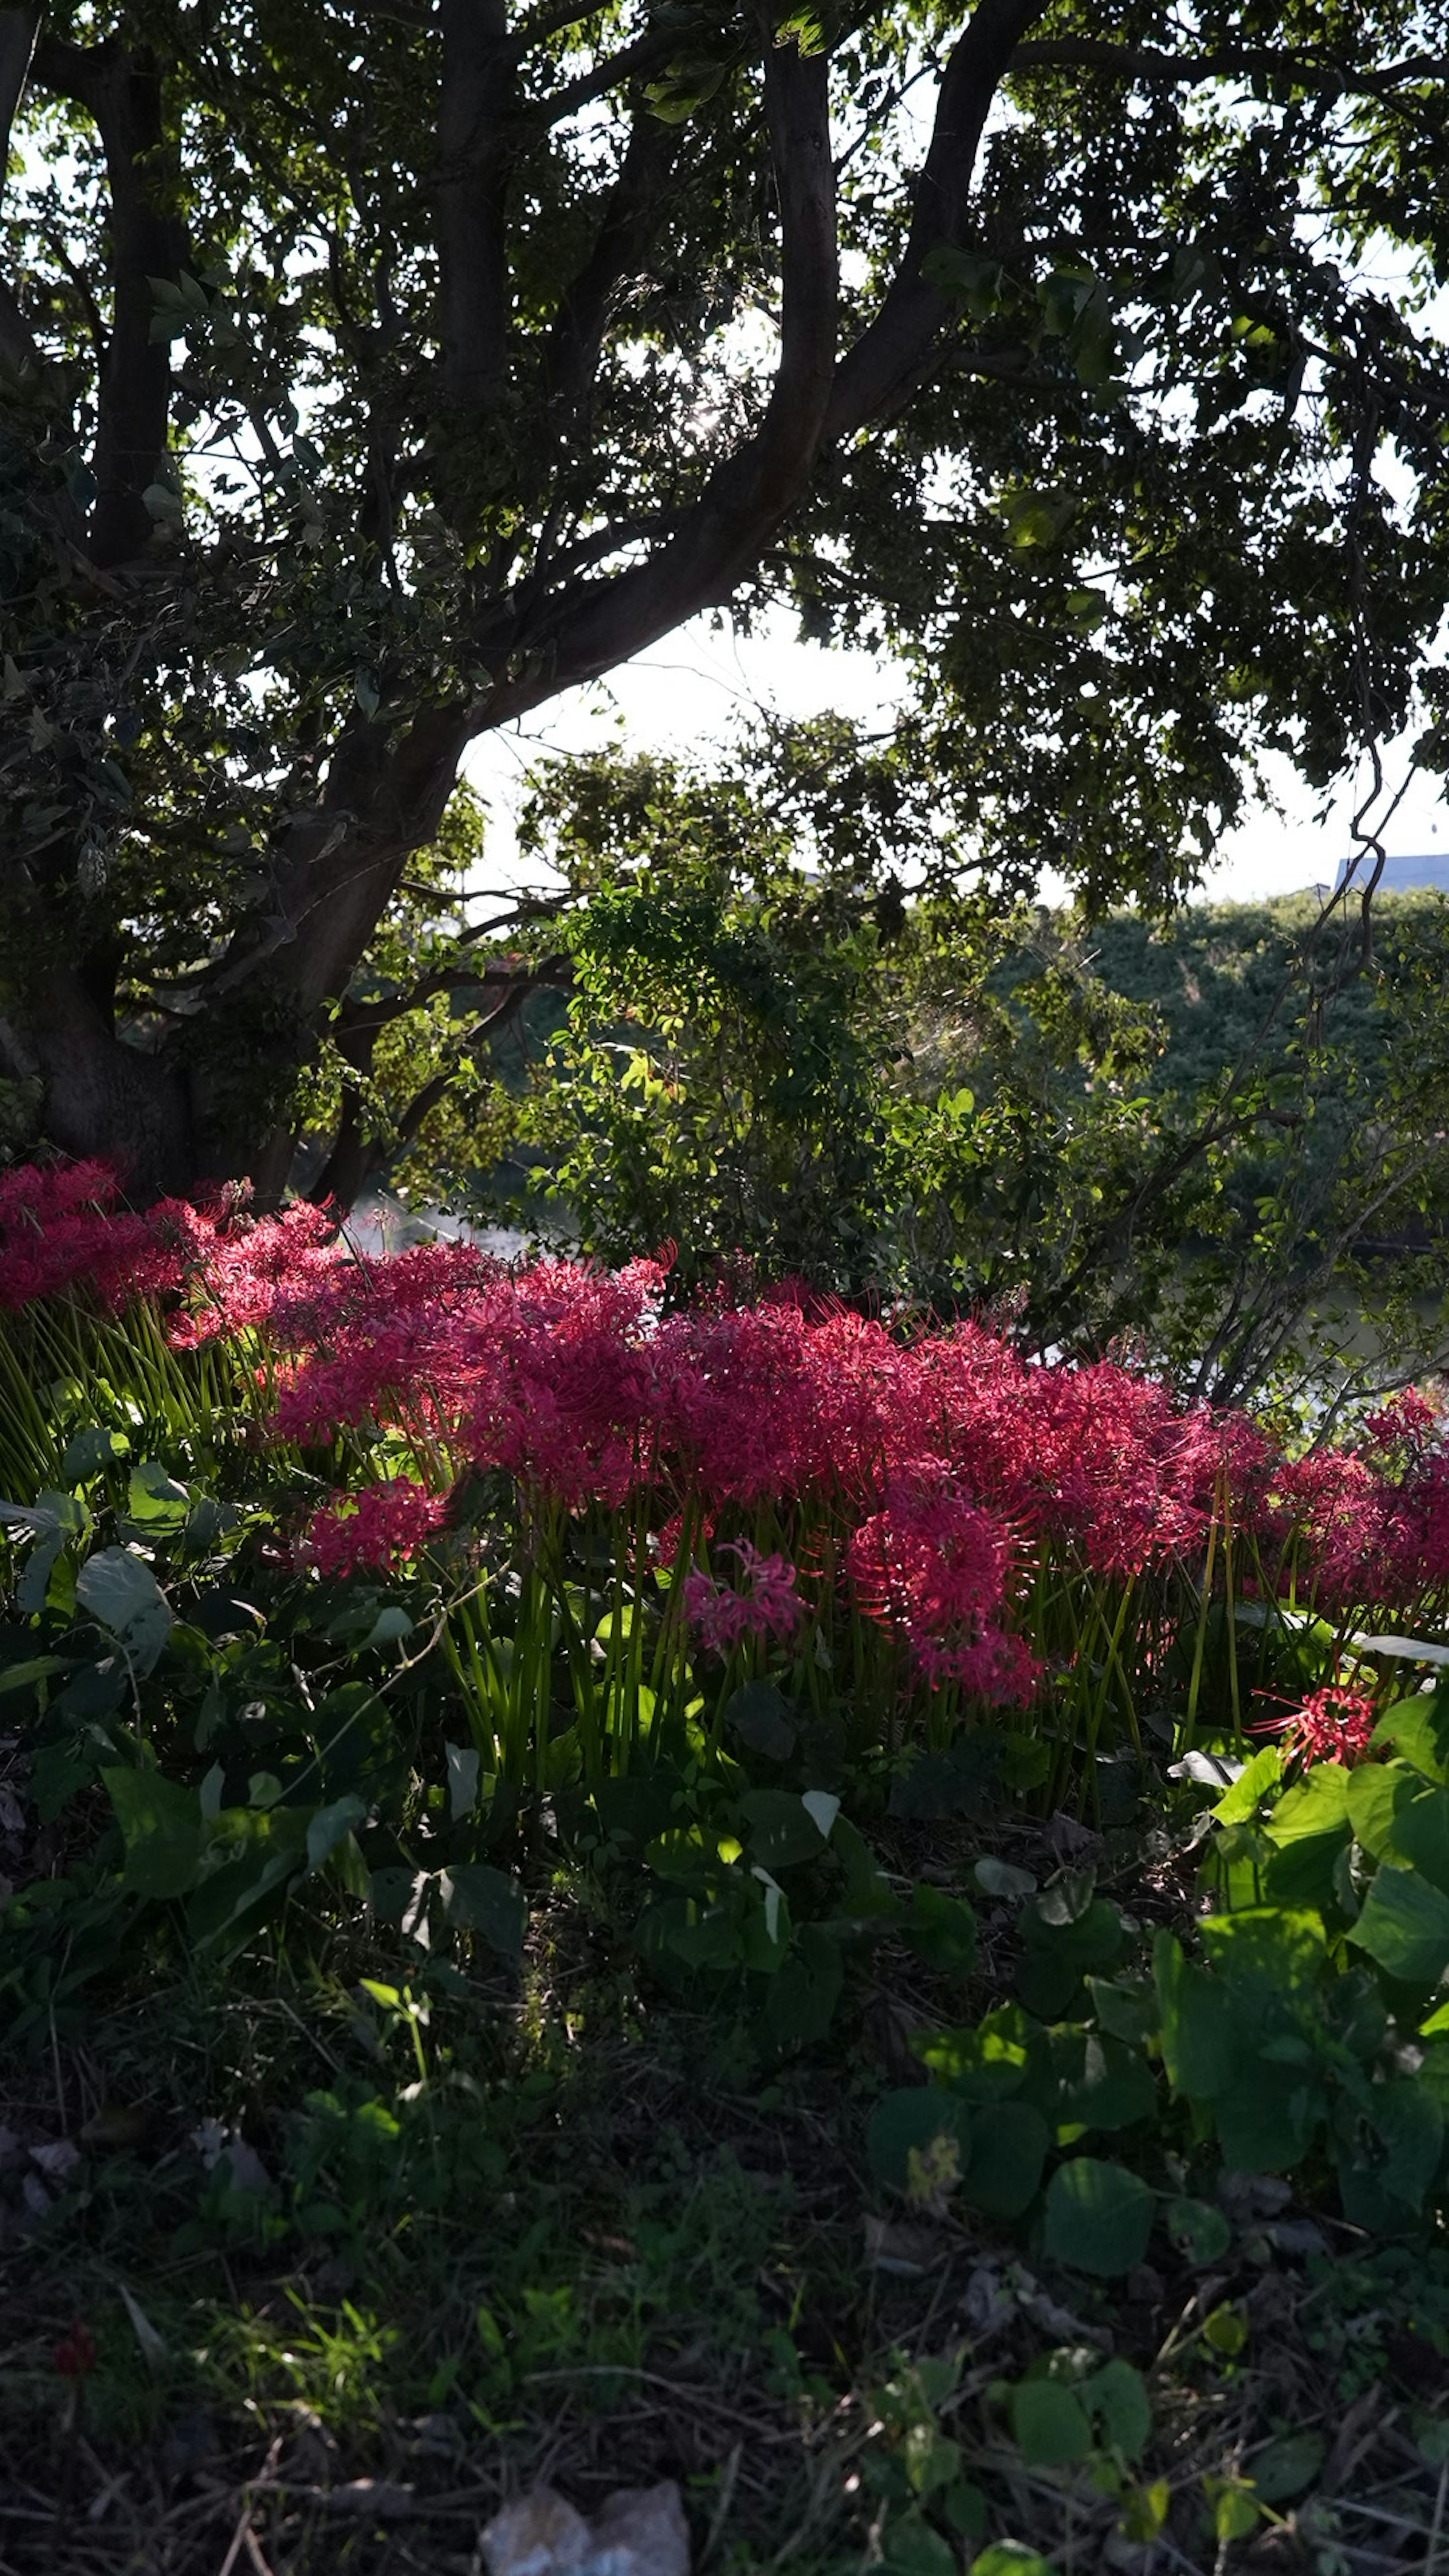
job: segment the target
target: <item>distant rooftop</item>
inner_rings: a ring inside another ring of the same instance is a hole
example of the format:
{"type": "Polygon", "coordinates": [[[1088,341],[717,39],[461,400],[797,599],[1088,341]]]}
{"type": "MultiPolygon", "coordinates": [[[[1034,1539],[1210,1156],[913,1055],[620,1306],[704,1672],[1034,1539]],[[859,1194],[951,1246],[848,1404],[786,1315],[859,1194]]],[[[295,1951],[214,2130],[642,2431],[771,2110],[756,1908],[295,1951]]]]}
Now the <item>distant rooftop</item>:
{"type": "MultiPolygon", "coordinates": [[[[1449,849],[1415,856],[1389,857],[1378,880],[1378,892],[1394,892],[1427,889],[1449,892],[1449,849]]],[[[1372,853],[1366,852],[1360,858],[1355,874],[1355,884],[1366,883],[1373,870],[1372,853]]],[[[1342,885],[1347,869],[1347,861],[1340,863],[1337,883],[1342,885]]]]}

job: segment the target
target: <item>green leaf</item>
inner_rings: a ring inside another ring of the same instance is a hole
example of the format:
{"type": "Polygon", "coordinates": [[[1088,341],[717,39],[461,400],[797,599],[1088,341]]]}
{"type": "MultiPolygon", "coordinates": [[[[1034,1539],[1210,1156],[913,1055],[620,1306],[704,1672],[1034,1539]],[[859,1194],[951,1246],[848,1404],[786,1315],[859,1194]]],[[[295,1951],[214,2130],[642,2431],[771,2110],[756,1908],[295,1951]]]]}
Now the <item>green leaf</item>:
{"type": "Polygon", "coordinates": [[[1256,2528],[1260,2517],[1260,2508],[1251,2488],[1233,2479],[1207,2475],[1204,2480],[1216,2540],[1223,2545],[1248,2537],[1256,2528]]]}
{"type": "Polygon", "coordinates": [[[978,2027],[937,2031],[912,2043],[916,2053],[937,2078],[975,2104],[995,2104],[1020,2091],[1026,2077],[1034,2043],[1040,2048],[1040,2034],[1018,2007],[1007,2004],[985,2017],[978,2027]]]}
{"type": "Polygon", "coordinates": [[[74,1484],[84,1482],[115,1461],[123,1459],[129,1454],[130,1443],[125,1434],[100,1426],[88,1426],[73,1435],[62,1456],[62,1474],[66,1481],[74,1484]]]}
{"type": "Polygon", "coordinates": [[[931,1968],[960,1978],[969,1977],[976,1961],[977,1919],[969,1903],[925,1882],[918,1882],[913,1886],[909,1909],[900,1924],[900,1935],[910,1949],[931,1968]]]}
{"type": "Polygon", "coordinates": [[[28,1659],[0,1669],[0,1696],[19,1690],[33,1687],[36,1683],[71,1669],[70,1659],[51,1655],[28,1659]]]}
{"type": "Polygon", "coordinates": [[[1004,2539],[991,2544],[973,2559],[970,2576],[1056,2576],[1052,2564],[1026,2545],[1013,2539],[1004,2539]]]}
{"type": "Polygon", "coordinates": [[[245,1942],[284,1898],[290,1882],[304,1866],[307,1820],[303,1810],[275,1808],[265,1811],[224,1810],[212,1830],[220,1837],[224,1831],[240,1845],[231,1857],[202,1877],[190,1898],[186,1916],[189,1936],[198,1946],[219,1947],[231,1937],[245,1942]]]}
{"type": "Polygon", "coordinates": [[[1282,1796],[1265,1822],[1264,1829],[1273,1843],[1283,1845],[1299,1838],[1335,1834],[1347,1826],[1350,1773],[1340,1764],[1326,1763],[1314,1765],[1300,1781],[1282,1796]]]}
{"type": "Polygon", "coordinates": [[[120,1824],[126,1852],[124,1884],[138,1895],[160,1901],[187,1893],[196,1883],[206,1836],[196,1793],[150,1769],[114,1766],[99,1773],[120,1824]]]}
{"type": "Polygon", "coordinates": [[[1391,1844],[1397,1815],[1420,1792],[1422,1776],[1404,1762],[1392,1761],[1384,1764],[1363,1764],[1350,1775],[1347,1799],[1349,1817],[1356,1840],[1373,1858],[1381,1858],[1391,1844]]]}
{"type": "Polygon", "coordinates": [[[1126,2360],[1115,2356],[1080,2384],[1079,2395],[1099,2428],[1105,2442],[1126,2461],[1136,2461],[1145,2448],[1151,2432],[1152,2414],[1146,2383],[1140,2371],[1126,2360]]]}
{"type": "Polygon", "coordinates": [[[1283,1756],[1278,1746],[1261,1748],[1246,1765],[1242,1772],[1211,1811],[1214,1823],[1225,1825],[1247,1822],[1254,1816],[1260,1803],[1278,1783],[1281,1777],[1283,1756]]]}
{"type": "Polygon", "coordinates": [[[1098,2022],[1104,2031],[1127,2044],[1139,2047],[1158,2032],[1160,2016],[1155,1989],[1146,1979],[1128,1982],[1105,1980],[1089,1975],[1086,1985],[1098,2022]]]}
{"type": "Polygon", "coordinates": [[[1012,2389],[1009,2405],[1013,2436],[1029,2467],[1058,2467],[1087,2458],[1093,2446],[1091,2426],[1084,2408],[1068,2388],[1050,2380],[1027,2380],[1012,2389]]]}
{"type": "Polygon", "coordinates": [[[839,1943],[821,1926],[807,1923],[800,1928],[795,1952],[786,1959],[770,1983],[762,2017],[767,2036],[778,2050],[791,2050],[820,2044],[828,2034],[844,1985],[844,1968],[839,1943]]]}
{"type": "Polygon", "coordinates": [[[1177,2197],[1168,2202],[1164,2213],[1168,2234],[1173,2245],[1194,2266],[1203,2267],[1218,2261],[1227,2251],[1232,2239],[1232,2229],[1226,2214],[1214,2205],[1192,2197],[1177,2197]]]}
{"type": "Polygon", "coordinates": [[[1323,1922],[1314,1911],[1276,1907],[1253,1907],[1204,1920],[1198,1933],[1212,1965],[1219,1971],[1236,1997],[1269,2010],[1284,1997],[1299,1994],[1312,1987],[1326,1962],[1327,1946],[1323,1922]]]}
{"type": "Polygon", "coordinates": [[[1449,1895],[1449,1787],[1424,1783],[1416,1795],[1396,1809],[1391,1830],[1382,1858],[1415,1871],[1444,1893],[1449,1895]]]}
{"type": "Polygon", "coordinates": [[[1357,1921],[1348,1930],[1347,1938],[1368,1953],[1387,1974],[1409,1985],[1434,1986],[1449,1967],[1449,1897],[1415,1873],[1382,1864],[1376,1873],[1357,1921]]]}
{"type": "Polygon", "coordinates": [[[725,1720],[746,1747],[772,1761],[786,1761],[796,1746],[797,1728],[793,1715],[781,1692],[770,1682],[754,1681],[737,1688],[726,1705],[725,1720]]]}
{"type": "Polygon", "coordinates": [[[329,1804],[315,1809],[308,1822],[306,1837],[306,1858],[309,1869],[319,1869],[332,1852],[356,1826],[364,1822],[369,1811],[367,1801],[356,1793],[349,1792],[329,1804]]]}
{"type": "Polygon", "coordinates": [[[726,64],[707,58],[686,58],[670,65],[661,79],[645,85],[644,94],[652,114],[662,122],[673,125],[682,124],[719,91],[726,77],[726,64]]]}
{"type": "Polygon", "coordinates": [[[1432,1781],[1445,1782],[1449,1777],[1449,1690],[1442,1685],[1432,1694],[1416,1692],[1388,1709],[1377,1724],[1370,1742],[1375,1746],[1392,1745],[1399,1757],[1432,1781]]]}
{"type": "Polygon", "coordinates": [[[154,1461],[145,1461],[134,1467],[129,1477],[127,1509],[131,1519],[164,1526],[179,1527],[189,1512],[192,1500],[188,1489],[174,1480],[163,1466],[154,1461]]]}
{"type": "Polygon", "coordinates": [[[1214,2351],[1229,2359],[1236,2359],[1246,2347],[1249,2337],[1248,2324],[1239,2309],[1225,2302],[1212,2310],[1204,2322],[1202,2329],[1203,2338],[1214,2351]]]}
{"type": "Polygon", "coordinates": [[[412,1634],[414,1623],[409,1613],[399,1603],[384,1603],[379,1609],[373,1623],[361,1642],[364,1649],[401,1641],[412,1634]]]}
{"type": "Polygon", "coordinates": [[[1200,1967],[1187,1961],[1177,1938],[1163,1931],[1155,1937],[1152,1969],[1159,2000],[1163,2059],[1174,2091],[1195,2098],[1213,2098],[1231,2080],[1236,2060],[1230,2001],[1225,1988],[1200,1967]]]}
{"type": "Polygon", "coordinates": [[[1327,2455],[1327,2439],[1320,2433],[1305,2431],[1284,2435],[1270,2442],[1248,2462],[1254,2492],[1263,2503],[1277,2506],[1302,2493],[1317,2476],[1327,2455]]]}
{"type": "Polygon", "coordinates": [[[957,2576],[958,2562],[956,2553],[943,2537],[918,2515],[912,2514],[889,2522],[883,2542],[880,2563],[887,2576],[957,2576]]]}
{"type": "Polygon", "coordinates": [[[1140,2053],[1111,2038],[1071,2027],[1049,2033],[1049,2054],[1039,2077],[1029,2088],[1029,2096],[1059,2130],[1075,2126],[1113,2132],[1154,2116],[1158,2106],[1158,2090],[1151,2070],[1140,2053]]]}
{"type": "Polygon", "coordinates": [[[923,281],[960,301],[974,320],[984,320],[1000,303],[1003,283],[1003,269],[998,261],[964,252],[952,245],[937,243],[922,261],[920,272],[923,281]]]}
{"type": "Polygon", "coordinates": [[[1043,2246],[1050,2257],[1104,2278],[1127,2273],[1143,2260],[1151,2230],[1154,2204],[1151,2191],[1141,2178],[1119,2165],[1081,2156],[1060,2166],[1047,2187],[1043,2246]]]}
{"type": "Polygon", "coordinates": [[[503,1872],[487,1864],[458,1864],[439,1873],[438,1885],[443,1914],[451,1928],[479,1934],[502,1956],[515,1957],[521,1952],[527,1924],[528,1907],[520,1886],[503,1872]]]}
{"type": "Polygon", "coordinates": [[[801,1804],[816,1826],[823,1840],[828,1840],[841,1810],[842,1801],[836,1793],[814,1788],[801,1794],[801,1804]]]}
{"type": "Polygon", "coordinates": [[[745,1792],[739,1803],[747,1829],[745,1836],[751,1857],[771,1871],[819,1859],[824,1847],[818,1823],[798,1793],[784,1789],[762,1788],[745,1792]]]}
{"type": "Polygon", "coordinates": [[[874,2107],[867,2126],[866,2153],[872,2176],[887,2188],[904,2194],[908,2190],[911,2156],[929,2157],[939,2141],[956,2151],[961,2172],[969,2165],[971,2146],[971,2116],[966,2104],[931,2085],[898,2090],[883,2097],[874,2107]]]}
{"type": "Polygon", "coordinates": [[[980,2538],[984,2532],[988,2518],[987,2500],[981,2489],[971,2480],[958,2480],[949,2485],[940,2500],[942,2510],[953,2529],[965,2537],[980,2538]]]}
{"type": "Polygon", "coordinates": [[[1445,2134],[1445,2112],[1429,2086],[1411,2075],[1380,2082],[1340,2100],[1335,2121],[1340,2143],[1336,2161],[1345,2211],[1351,2223],[1381,2228],[1395,2225],[1394,2213],[1382,2203],[1396,2204],[1404,2214],[1420,2211],[1440,2164],[1445,2134]]]}
{"type": "Polygon", "coordinates": [[[77,1599],[92,1617],[119,1639],[140,1674],[148,1673],[159,1657],[173,1624],[173,1613],[152,1571],[141,1559],[122,1547],[109,1547],[91,1556],[80,1570],[76,1583],[77,1599]]]}
{"type": "Polygon", "coordinates": [[[1025,2102],[1007,2101],[977,2116],[972,2129],[970,2158],[963,2182],[963,2199],[990,2217],[1009,2221],[1022,2215],[1036,2195],[1050,2142],[1050,2132],[1040,2112],[1025,2102]]]}
{"type": "Polygon", "coordinates": [[[456,1745],[449,1742],[444,1745],[450,1819],[455,1822],[472,1812],[477,1802],[480,1765],[480,1753],[476,1747],[456,1745]]]}
{"type": "Polygon", "coordinates": [[[1023,1950],[1015,1974],[1016,1989],[1026,2007],[1046,2022],[1064,2017],[1079,1993],[1082,1979],[1087,1973],[1109,1973],[1119,1965],[1127,1946],[1119,1910],[1106,1900],[1080,1895],[1084,1882],[1090,1892],[1090,1874],[1083,1879],[1063,1881],[1023,1907],[1020,1922],[1023,1950]]]}

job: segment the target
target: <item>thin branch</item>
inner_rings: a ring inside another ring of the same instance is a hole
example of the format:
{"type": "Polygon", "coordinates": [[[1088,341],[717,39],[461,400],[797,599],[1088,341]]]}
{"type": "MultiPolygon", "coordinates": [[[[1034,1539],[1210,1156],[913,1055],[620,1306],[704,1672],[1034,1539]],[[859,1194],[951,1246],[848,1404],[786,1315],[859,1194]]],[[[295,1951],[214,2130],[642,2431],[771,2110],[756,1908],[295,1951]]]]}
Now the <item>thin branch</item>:
{"type": "Polygon", "coordinates": [[[1376,70],[1362,70],[1330,56],[1267,46],[1219,47],[1197,54],[1176,54],[1149,47],[1118,46],[1106,41],[1086,40],[1030,40],[1017,46],[1006,69],[1012,74],[1058,69],[1100,70],[1131,81],[1195,84],[1234,76],[1288,78],[1338,94],[1380,97],[1425,81],[1442,80],[1449,69],[1449,56],[1419,55],[1376,70]]]}
{"type": "Polygon", "coordinates": [[[556,952],[531,967],[515,965],[480,971],[476,965],[456,964],[432,970],[400,993],[344,1004],[333,1027],[337,1045],[355,1069],[363,1069],[359,1047],[365,1046],[370,1061],[371,1046],[379,1032],[446,991],[509,992],[522,980],[532,989],[564,982],[571,962],[566,952],[556,952]]]}
{"type": "Polygon", "coordinates": [[[440,1067],[393,1122],[391,1136],[385,1139],[366,1132],[362,1082],[370,1070],[376,1039],[386,1021],[352,1031],[341,1043],[343,1054],[360,1079],[346,1087],[337,1137],[309,1195],[317,1204],[332,1199],[345,1206],[352,1204],[369,1176],[382,1160],[408,1146],[459,1075],[458,1057],[482,1041],[502,1034],[532,992],[560,982],[570,961],[561,956],[544,959],[536,969],[515,971],[500,999],[456,1038],[452,1051],[455,1060],[440,1067]]]}
{"type": "Polygon", "coordinates": [[[0,187],[3,183],[5,164],[12,127],[26,86],[39,30],[40,12],[38,4],[26,7],[0,9],[0,187]]]}

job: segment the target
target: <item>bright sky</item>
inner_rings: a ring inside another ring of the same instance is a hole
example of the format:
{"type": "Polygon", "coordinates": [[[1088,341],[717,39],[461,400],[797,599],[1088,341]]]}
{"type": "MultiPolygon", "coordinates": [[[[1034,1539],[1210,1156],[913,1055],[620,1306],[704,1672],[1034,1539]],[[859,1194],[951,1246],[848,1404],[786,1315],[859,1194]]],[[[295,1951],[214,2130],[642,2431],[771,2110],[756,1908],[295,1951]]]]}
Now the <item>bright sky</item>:
{"type": "MultiPolygon", "coordinates": [[[[793,641],[789,616],[781,613],[766,630],[744,638],[701,617],[591,689],[568,692],[529,720],[528,727],[483,738],[468,761],[468,776],[488,801],[493,820],[487,871],[491,884],[509,881],[514,821],[526,766],[550,751],[579,751],[613,744],[624,751],[657,750],[697,755],[725,745],[733,717],[765,708],[800,719],[830,710],[870,724],[887,724],[905,695],[905,678],[894,666],[863,654],[830,650],[793,641]]],[[[1216,899],[1249,900],[1332,881],[1347,850],[1355,796],[1347,789],[1333,801],[1326,819],[1286,762],[1271,766],[1282,817],[1256,810],[1223,844],[1203,890],[1216,899]]],[[[1449,808],[1442,781],[1417,777],[1385,834],[1390,856],[1449,849],[1449,808]]],[[[1406,763],[1385,761],[1392,786],[1397,787],[1406,763]]],[[[1061,886],[1047,879],[1043,892],[1053,900],[1061,886]]]]}

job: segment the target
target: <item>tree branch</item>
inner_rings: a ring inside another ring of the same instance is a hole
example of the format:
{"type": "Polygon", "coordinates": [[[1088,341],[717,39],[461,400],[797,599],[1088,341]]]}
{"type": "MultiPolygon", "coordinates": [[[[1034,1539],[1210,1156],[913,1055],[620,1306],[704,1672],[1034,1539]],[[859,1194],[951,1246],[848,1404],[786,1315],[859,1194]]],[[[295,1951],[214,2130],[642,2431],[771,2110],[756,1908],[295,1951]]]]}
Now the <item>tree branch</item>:
{"type": "Polygon", "coordinates": [[[1339,62],[1330,56],[1265,46],[1219,47],[1195,55],[1170,53],[1150,47],[1118,46],[1104,40],[1044,40],[1025,41],[1016,48],[1007,67],[1012,74],[1055,69],[1100,70],[1134,81],[1192,84],[1236,75],[1286,77],[1339,94],[1380,97],[1411,84],[1442,79],[1449,70],[1449,56],[1419,55],[1376,70],[1364,70],[1339,62]]]}
{"type": "Polygon", "coordinates": [[[449,407],[460,413],[480,414],[496,405],[505,384],[508,356],[509,294],[505,234],[505,206],[509,160],[506,134],[518,53],[508,34],[506,0],[442,0],[442,80],[439,125],[440,169],[436,188],[444,394],[449,407]]]}
{"type": "Polygon", "coordinates": [[[714,471],[674,537],[645,564],[601,582],[567,590],[531,617],[510,616],[507,657],[523,649],[533,657],[528,677],[502,683],[473,719],[491,727],[522,713],[567,686],[599,675],[666,634],[699,608],[729,597],[806,486],[822,441],[834,372],[838,303],[838,262],[826,60],[773,44],[765,22],[765,104],[781,224],[781,314],[779,356],[769,400],[759,430],[714,471]]]}
{"type": "Polygon", "coordinates": [[[149,57],[129,53],[112,37],[90,50],[46,36],[36,45],[33,76],[43,86],[78,101],[93,117],[104,149],[111,200],[112,319],[100,378],[92,469],[98,490],[88,544],[93,561],[105,568],[144,553],[152,525],[141,495],[157,474],[166,449],[171,389],[169,349],[152,339],[153,277],[175,278],[184,263],[186,246],[182,225],[157,207],[153,195],[155,163],[166,141],[160,68],[149,57]]]}
{"type": "Polygon", "coordinates": [[[639,38],[566,83],[528,103],[524,112],[529,122],[540,122],[553,126],[599,98],[654,69],[663,67],[679,49],[678,29],[665,26],[639,38]]]}
{"type": "MultiPolygon", "coordinates": [[[[308,1195],[318,1204],[331,1200],[350,1207],[379,1163],[409,1146],[457,1077],[457,1061],[440,1067],[397,1117],[388,1140],[369,1134],[364,1122],[361,1081],[370,1070],[376,1038],[386,1021],[381,1019],[372,1027],[356,1027],[342,1043],[343,1054],[361,1079],[346,1089],[338,1132],[324,1166],[308,1195]]],[[[454,1056],[499,1033],[514,1019],[531,993],[557,983],[569,960],[562,956],[545,959],[538,967],[509,974],[502,997],[454,1040],[454,1056]]]]}
{"type": "Polygon", "coordinates": [[[579,0],[558,0],[558,6],[539,6],[517,31],[516,38],[520,53],[530,50],[570,27],[602,14],[601,0],[593,0],[593,5],[579,5],[579,0]]]}
{"type": "MultiPolygon", "coordinates": [[[[0,199],[3,195],[11,134],[28,79],[40,21],[39,5],[0,9],[0,199]]],[[[41,372],[42,360],[20,305],[8,281],[0,277],[0,358],[13,369],[41,372]]]]}
{"type": "Polygon", "coordinates": [[[643,110],[635,115],[616,182],[608,197],[591,252],[560,303],[545,356],[546,409],[552,437],[566,437],[585,402],[595,376],[611,305],[622,279],[636,272],[665,192],[678,144],[677,133],[643,110]]]}
{"type": "Polygon", "coordinates": [[[907,247],[876,316],[838,366],[826,437],[831,444],[875,419],[926,362],[954,311],[950,297],[921,277],[922,262],[939,246],[961,246],[968,237],[969,193],[973,167],[986,119],[1003,75],[1019,50],[1024,29],[1043,12],[1047,0],[981,0],[949,59],[942,80],[931,141],[917,187],[907,247]]]}
{"type": "Polygon", "coordinates": [[[358,1066],[360,1060],[353,1050],[360,1041],[370,1045],[381,1031],[445,991],[472,990],[486,995],[492,989],[507,994],[522,978],[532,990],[563,983],[570,961],[566,952],[556,952],[530,968],[510,965],[481,969],[463,964],[439,968],[421,977],[404,992],[343,1005],[335,1024],[336,1042],[348,1061],[358,1066]]]}
{"type": "Polygon", "coordinates": [[[40,11],[37,0],[35,6],[0,8],[0,190],[3,186],[10,136],[29,74],[39,29],[40,11]]]}

